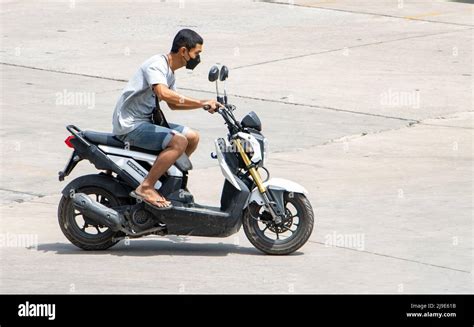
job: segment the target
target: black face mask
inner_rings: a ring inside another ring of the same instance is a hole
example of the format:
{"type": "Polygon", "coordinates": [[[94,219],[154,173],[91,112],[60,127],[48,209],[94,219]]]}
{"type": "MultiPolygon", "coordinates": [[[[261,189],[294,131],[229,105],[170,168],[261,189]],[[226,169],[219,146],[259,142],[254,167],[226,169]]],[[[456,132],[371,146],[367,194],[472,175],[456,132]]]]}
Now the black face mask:
{"type": "Polygon", "coordinates": [[[193,70],[200,62],[200,55],[198,54],[195,58],[191,58],[191,59],[187,61],[186,68],[187,69],[193,70]]]}

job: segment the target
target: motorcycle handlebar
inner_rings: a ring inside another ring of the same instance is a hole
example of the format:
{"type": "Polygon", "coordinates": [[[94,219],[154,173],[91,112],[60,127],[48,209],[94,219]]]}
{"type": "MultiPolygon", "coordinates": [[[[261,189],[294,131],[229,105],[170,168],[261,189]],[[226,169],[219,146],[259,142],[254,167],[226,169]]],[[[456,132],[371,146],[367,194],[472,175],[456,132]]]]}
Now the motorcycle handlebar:
{"type": "MultiPolygon", "coordinates": [[[[232,112],[235,108],[236,107],[230,104],[220,105],[219,108],[215,111],[218,113],[222,116],[228,125],[232,125],[233,127],[240,128],[241,126],[232,113],[232,112]]],[[[211,109],[211,105],[207,105],[203,106],[203,109],[207,111],[211,109]]]]}
{"type": "MultiPolygon", "coordinates": [[[[204,104],[203,109],[207,111],[211,109],[211,105],[205,105],[204,104]]],[[[219,108],[225,107],[225,105],[219,105],[219,108]]]]}

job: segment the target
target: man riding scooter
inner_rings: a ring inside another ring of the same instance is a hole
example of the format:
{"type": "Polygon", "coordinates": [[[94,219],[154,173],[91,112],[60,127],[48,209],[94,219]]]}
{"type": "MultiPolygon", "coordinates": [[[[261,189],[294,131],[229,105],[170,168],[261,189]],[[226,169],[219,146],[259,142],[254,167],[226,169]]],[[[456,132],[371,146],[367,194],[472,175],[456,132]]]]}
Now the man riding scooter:
{"type": "Polygon", "coordinates": [[[153,56],[143,63],[124,89],[117,103],[113,116],[113,132],[120,140],[129,145],[153,151],[160,152],[147,176],[131,195],[152,205],[157,209],[163,210],[172,208],[171,203],[155,190],[155,185],[158,180],[175,162],[184,152],[188,157],[196,150],[199,140],[199,134],[188,127],[177,124],[167,122],[159,106],[159,101],[164,100],[172,110],[187,110],[203,108],[209,108],[208,112],[212,113],[222,105],[215,100],[200,100],[178,94],[176,90],[174,72],[183,67],[193,70],[200,63],[200,54],[203,49],[203,39],[195,31],[188,29],[182,29],[175,36],[170,53],[166,54],[153,56]]]}
{"type": "Polygon", "coordinates": [[[144,63],[125,90],[119,102],[114,119],[120,140],[113,134],[81,129],[71,124],[65,128],[71,133],[64,142],[73,150],[65,167],[59,174],[59,180],[63,181],[80,161],[87,160],[99,171],[95,174],[82,175],[69,182],[61,191],[62,195],[58,205],[58,221],[63,233],[70,242],[85,250],[106,250],[126,238],[139,238],[151,235],[182,235],[208,237],[227,237],[238,232],[242,226],[246,236],[253,245],[264,253],[282,255],[293,253],[303,246],[311,235],[314,223],[314,214],[304,186],[282,178],[271,178],[265,163],[268,156],[268,140],[262,133],[262,124],[256,112],[248,112],[240,121],[233,113],[237,108],[228,101],[224,87],[224,97],[219,96],[217,80],[225,83],[228,77],[228,66],[214,66],[209,70],[208,79],[212,83],[216,82],[216,101],[202,101],[181,97],[173,91],[174,86],[173,69],[184,64],[189,68],[195,68],[198,48],[202,50],[202,43],[194,42],[189,45],[178,46],[167,56],[163,56],[162,66],[155,62],[156,58],[144,63]],[[193,196],[187,189],[188,173],[192,166],[184,153],[191,154],[197,144],[187,140],[191,134],[189,129],[180,125],[168,124],[160,113],[158,97],[164,98],[175,109],[187,109],[200,107],[217,112],[224,121],[227,128],[226,136],[214,139],[215,150],[213,154],[224,177],[219,207],[196,203],[193,196]],[[149,191],[154,186],[166,199],[160,198],[154,190],[149,191]],[[173,201],[171,210],[161,211],[170,207],[168,200],[173,201]],[[262,178],[261,171],[265,171],[266,178],[262,178]]]}

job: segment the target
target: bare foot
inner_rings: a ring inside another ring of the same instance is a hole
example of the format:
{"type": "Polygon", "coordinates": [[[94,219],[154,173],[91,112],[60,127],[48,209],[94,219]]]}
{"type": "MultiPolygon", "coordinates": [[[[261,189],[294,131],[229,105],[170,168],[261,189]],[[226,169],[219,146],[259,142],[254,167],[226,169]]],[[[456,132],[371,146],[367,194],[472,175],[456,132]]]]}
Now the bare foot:
{"type": "Polygon", "coordinates": [[[135,191],[136,193],[144,198],[144,200],[158,207],[162,208],[167,207],[171,205],[171,202],[167,201],[165,197],[164,197],[160,194],[152,187],[144,187],[143,185],[139,185],[135,191]]]}

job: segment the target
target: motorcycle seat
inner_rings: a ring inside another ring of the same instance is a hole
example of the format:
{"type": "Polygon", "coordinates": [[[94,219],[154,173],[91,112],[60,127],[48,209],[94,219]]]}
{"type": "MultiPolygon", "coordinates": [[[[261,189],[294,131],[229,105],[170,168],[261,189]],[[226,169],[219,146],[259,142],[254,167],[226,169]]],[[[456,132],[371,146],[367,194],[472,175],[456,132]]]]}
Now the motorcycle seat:
{"type": "Polygon", "coordinates": [[[114,135],[115,134],[109,133],[90,131],[83,131],[83,136],[89,141],[95,144],[107,145],[110,146],[115,147],[124,148],[125,144],[114,135]]]}
{"type": "MultiPolygon", "coordinates": [[[[114,134],[110,133],[92,131],[83,131],[82,133],[85,139],[94,144],[99,145],[105,145],[113,147],[121,148],[125,148],[125,143],[118,139],[114,134]]],[[[182,154],[175,163],[175,166],[182,171],[188,171],[192,169],[192,164],[186,154],[182,154]]],[[[155,155],[159,155],[160,151],[155,151],[132,146],[129,147],[130,150],[150,154],[155,155]]]]}

